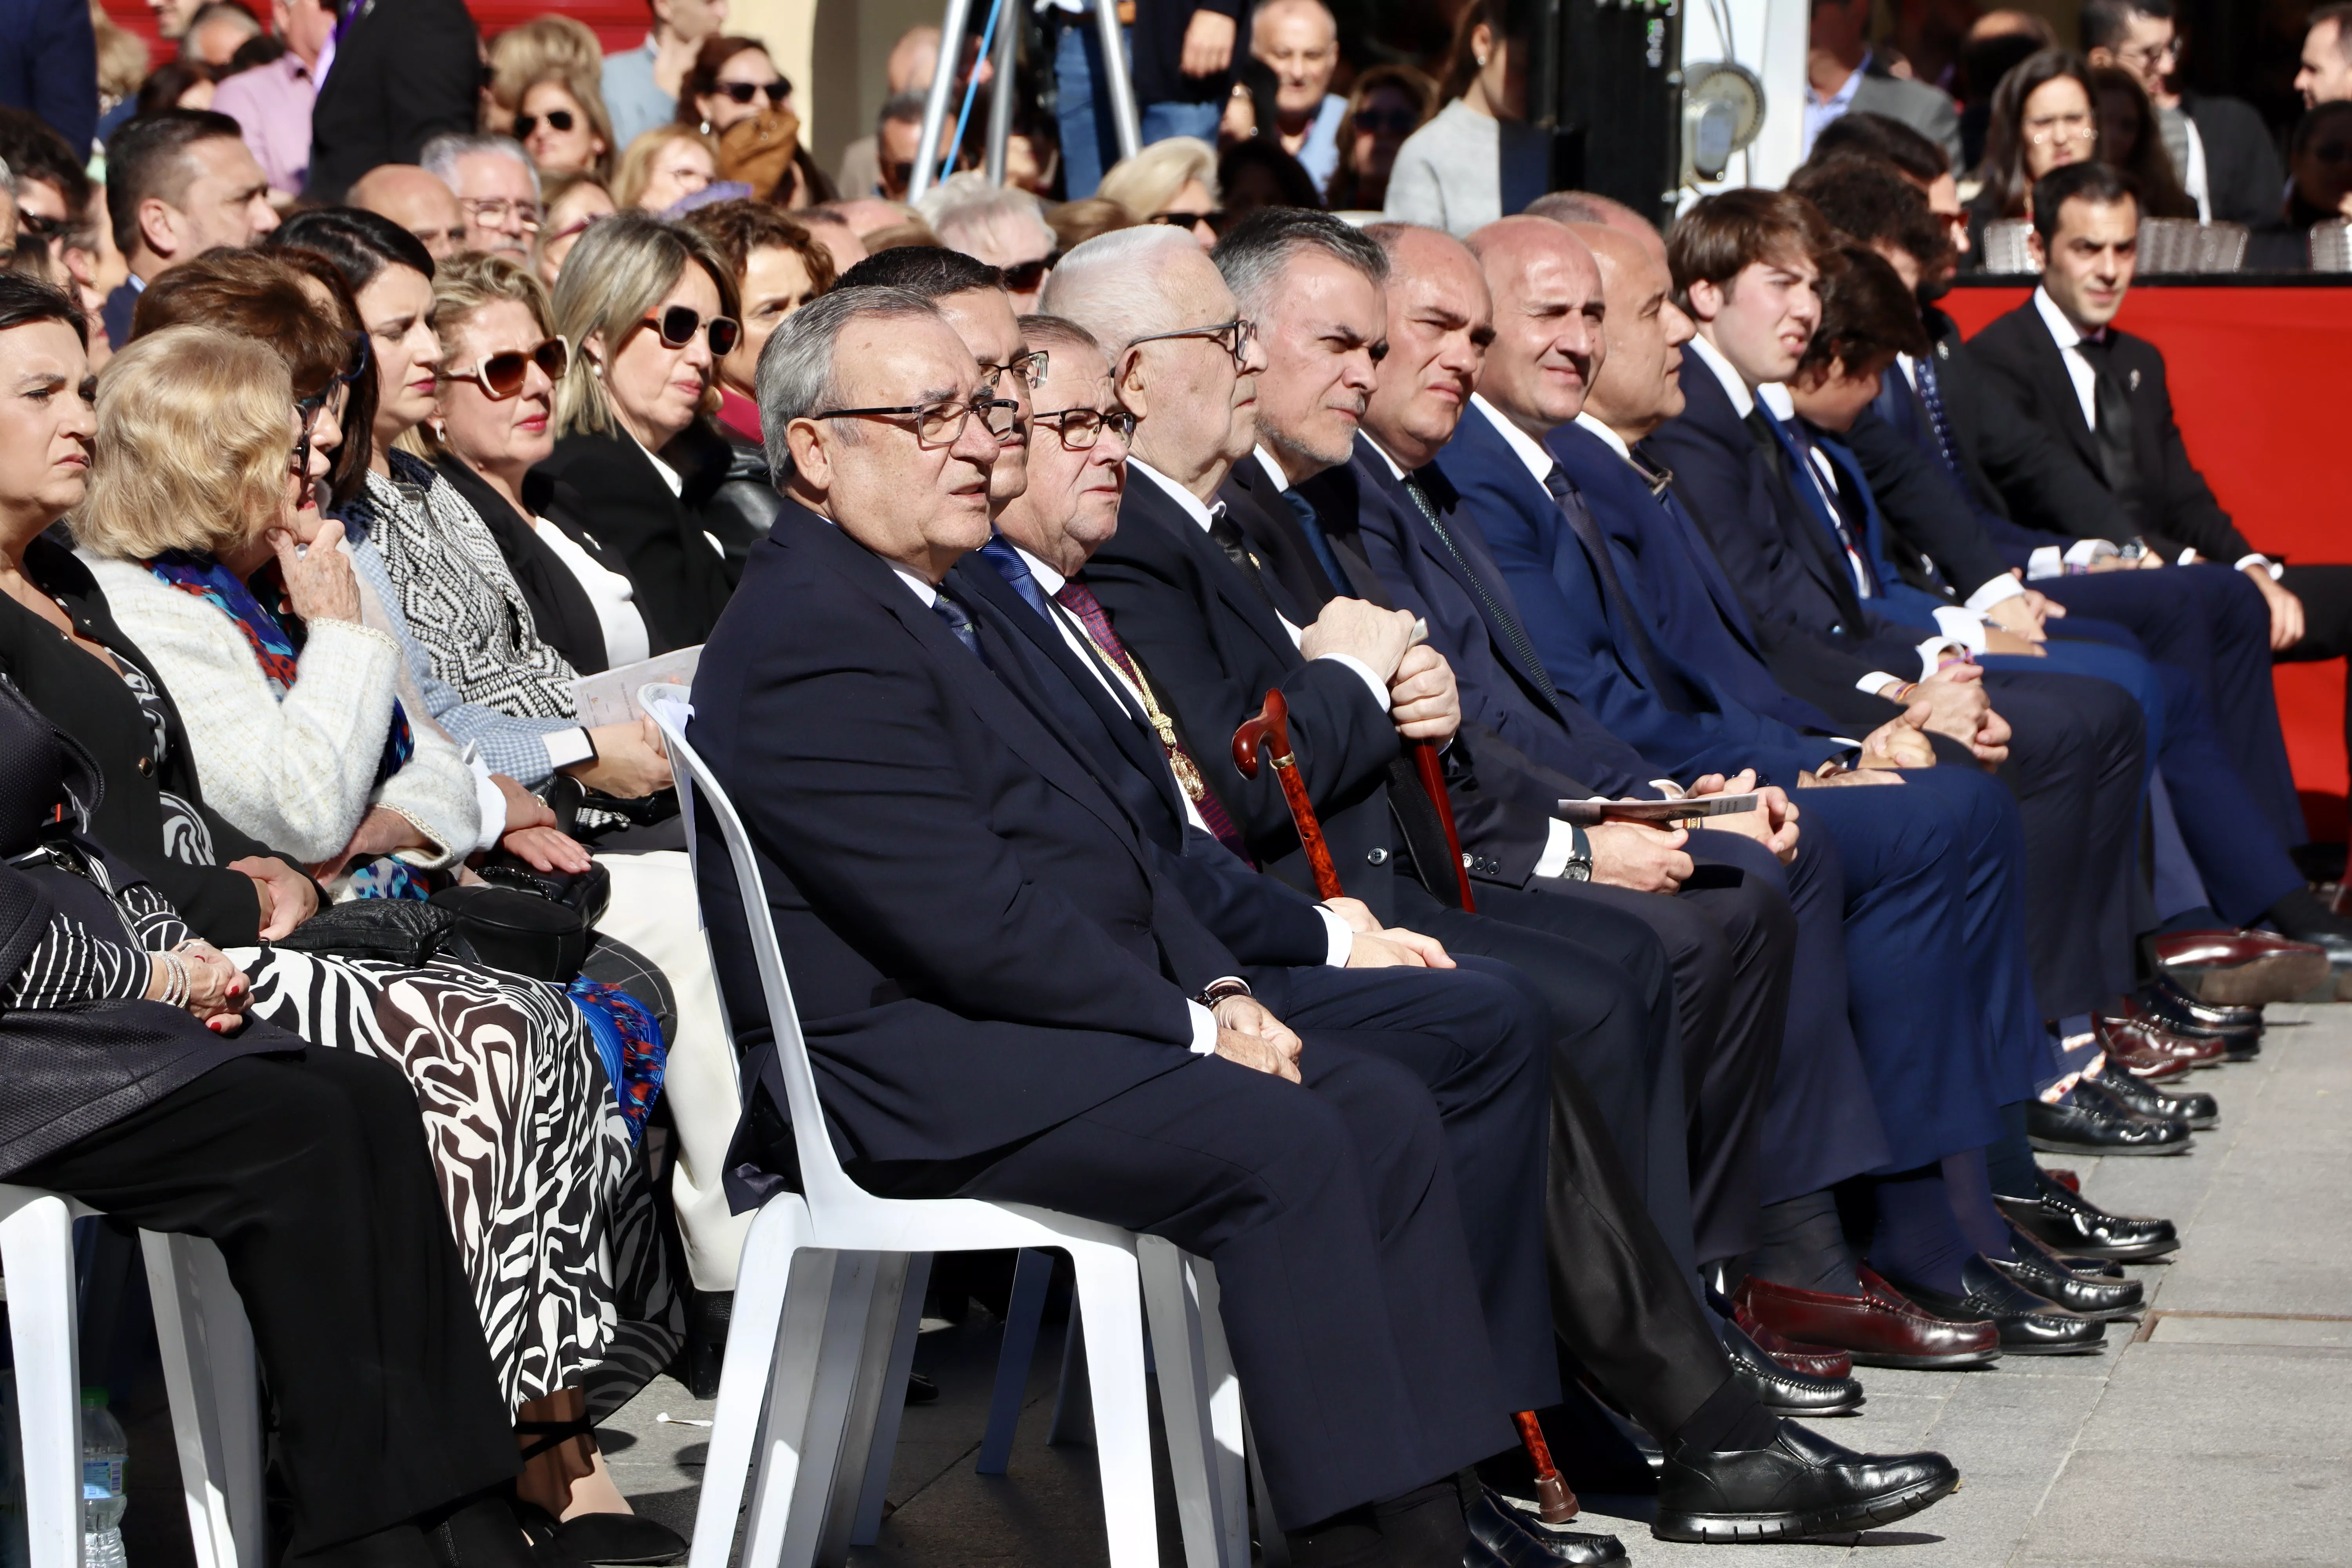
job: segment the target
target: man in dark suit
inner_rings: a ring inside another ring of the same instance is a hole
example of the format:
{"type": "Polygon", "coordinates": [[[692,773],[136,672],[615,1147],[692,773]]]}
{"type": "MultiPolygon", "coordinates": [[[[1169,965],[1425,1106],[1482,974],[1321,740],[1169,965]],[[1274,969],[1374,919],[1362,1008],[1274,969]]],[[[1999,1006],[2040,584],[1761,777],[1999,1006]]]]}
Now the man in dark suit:
{"type": "Polygon", "coordinates": [[[7,0],[0,7],[0,105],[35,112],[85,155],[89,151],[98,116],[94,36],[88,8],[70,0],[7,0]]]}
{"type": "Polygon", "coordinates": [[[138,118],[117,131],[108,144],[106,203],[115,242],[129,266],[129,279],[109,296],[102,310],[109,338],[117,346],[128,342],[137,298],[145,286],[171,267],[217,247],[247,247],[278,226],[266,176],[244,142],[236,121],[213,111],[173,109],[138,118]]]}
{"type": "Polygon", "coordinates": [[[2200,219],[2260,226],[2277,220],[2285,177],[2276,147],[2257,110],[2240,99],[2179,91],[2172,86],[2181,53],[2178,21],[2170,0],[2086,0],[2080,21],[2082,45],[2092,66],[2120,68],[2137,79],[2159,116],[2166,149],[2187,193],[2199,203],[2200,219]]]}
{"type": "Polygon", "coordinates": [[[335,204],[352,182],[379,164],[415,164],[425,143],[439,133],[472,132],[478,115],[481,72],[478,34],[462,0],[352,0],[355,7],[340,26],[331,65],[320,83],[312,120],[312,147],[304,195],[312,203],[335,204]]]}
{"type": "Polygon", "coordinates": [[[1808,52],[1805,150],[1809,152],[1821,124],[1848,112],[1871,112],[1908,124],[1943,145],[1955,164],[1962,161],[1959,112],[1949,95],[1931,84],[1895,76],[1866,38],[1872,13],[1871,0],[1811,0],[1808,52]]]}

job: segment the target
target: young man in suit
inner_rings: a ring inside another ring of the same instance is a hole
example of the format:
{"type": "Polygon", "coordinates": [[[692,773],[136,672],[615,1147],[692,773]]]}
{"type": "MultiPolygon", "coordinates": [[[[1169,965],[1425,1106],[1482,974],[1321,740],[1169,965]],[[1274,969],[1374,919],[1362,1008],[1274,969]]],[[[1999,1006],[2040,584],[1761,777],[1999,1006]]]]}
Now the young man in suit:
{"type": "Polygon", "coordinates": [[[2166,149],[2187,193],[2199,203],[2200,219],[2259,226],[2276,221],[2285,174],[2268,128],[2252,106],[2237,98],[2178,91],[2171,81],[2178,70],[2183,45],[2171,0],[2087,0],[2081,16],[2081,41],[2091,65],[2126,70],[2140,83],[2158,114],[2166,149]]]}
{"type": "Polygon", "coordinates": [[[278,226],[278,218],[269,203],[268,179],[244,142],[236,121],[208,110],[171,109],[128,122],[108,143],[106,203],[115,242],[128,264],[129,277],[106,300],[102,316],[111,343],[127,342],[138,295],[148,284],[173,266],[218,247],[247,247],[278,226]]]}

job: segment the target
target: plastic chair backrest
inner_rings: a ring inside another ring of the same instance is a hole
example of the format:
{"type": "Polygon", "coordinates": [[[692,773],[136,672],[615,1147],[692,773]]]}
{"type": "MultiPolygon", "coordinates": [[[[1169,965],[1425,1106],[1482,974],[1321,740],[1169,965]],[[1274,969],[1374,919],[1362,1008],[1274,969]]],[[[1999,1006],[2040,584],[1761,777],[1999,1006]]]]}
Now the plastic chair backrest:
{"type": "Polygon", "coordinates": [[[688,689],[670,683],[643,687],[639,702],[662,732],[677,786],[689,854],[698,868],[699,848],[695,821],[698,805],[709,810],[727,847],[741,898],[745,921],[769,1013],[778,1068],[786,1092],[803,1191],[814,1214],[867,1208],[878,1201],[856,1186],[842,1170],[827,1132],[805,1042],[781,955],[761,879],[747,832],[725,792],[684,735],[693,712],[688,689]]]}

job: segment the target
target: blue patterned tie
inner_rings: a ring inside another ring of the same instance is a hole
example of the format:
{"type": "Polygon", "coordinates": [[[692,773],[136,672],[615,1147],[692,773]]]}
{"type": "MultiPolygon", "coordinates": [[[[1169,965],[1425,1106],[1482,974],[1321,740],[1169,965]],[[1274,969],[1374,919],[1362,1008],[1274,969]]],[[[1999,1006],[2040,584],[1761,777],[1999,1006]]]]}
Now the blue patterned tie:
{"type": "Polygon", "coordinates": [[[1349,581],[1320,527],[1318,516],[1311,503],[1293,487],[1278,492],[1298,521],[1302,532],[1335,592],[1344,595],[1349,592],[1349,581]]]}
{"type": "Polygon", "coordinates": [[[1945,464],[1954,475],[1965,473],[1959,458],[1935,368],[1934,354],[1921,356],[1916,361],[1917,391],[1927,410],[1931,428],[1945,464]]]}
{"type": "Polygon", "coordinates": [[[962,606],[942,591],[936,594],[930,607],[956,638],[985,666],[990,662],[982,647],[974,623],[962,606]]]}
{"type": "Polygon", "coordinates": [[[995,534],[981,550],[1009,585],[1043,617],[1051,620],[1052,614],[1048,607],[1048,598],[1016,548],[1001,534],[995,534]]]}

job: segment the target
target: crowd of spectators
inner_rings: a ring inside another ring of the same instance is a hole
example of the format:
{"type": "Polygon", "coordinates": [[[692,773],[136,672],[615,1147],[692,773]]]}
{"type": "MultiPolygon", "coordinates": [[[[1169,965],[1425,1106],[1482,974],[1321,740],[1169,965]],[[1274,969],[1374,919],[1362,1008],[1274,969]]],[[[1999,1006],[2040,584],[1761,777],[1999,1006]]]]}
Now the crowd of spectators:
{"type": "Polygon", "coordinates": [[[768,44],[726,32],[720,0],[658,0],[638,49],[551,15],[481,40],[459,0],[158,1],[168,59],[143,72],[87,0],[0,0],[0,1071],[46,1087],[0,1106],[0,1178],[71,1192],[130,1222],[223,1238],[269,1376],[296,1560],[310,1568],[670,1562],[688,1543],[629,1509],[596,1446],[595,1420],[667,1365],[712,1392],[751,1199],[796,1169],[763,1037],[749,931],[707,819],[698,876],[658,729],[591,704],[583,679],[695,653],[693,740],[749,822],[845,1165],[874,1190],[1033,1202],[1156,1232],[1215,1262],[1276,1527],[1301,1564],[1622,1561],[1618,1542],[1546,1525],[1507,1416],[1609,1404],[1664,1450],[1657,1532],[1674,1540],[1812,1535],[1916,1512],[1958,1484],[1943,1455],[1857,1456],[1794,1422],[1856,1408],[1854,1368],[2096,1352],[2141,1297],[2108,1263],[2171,1251],[2170,1223],[2098,1210],[2034,1154],[2182,1153],[2219,1111],[2185,1077],[2259,1049],[2262,1008],[2352,972],[2352,926],[2307,887],[2270,665],[2352,652],[2352,567],[2274,561],[2248,542],[2191,463],[2154,347],[2113,327],[2150,220],[2246,224],[2256,265],[2291,270],[2352,210],[2352,6],[2315,12],[2284,158],[2246,104],[2175,89],[2180,37],[2168,0],[2089,0],[2080,53],[2011,12],[1952,40],[1942,86],[1867,31],[1867,0],[1818,0],[1795,177],[1698,199],[1672,225],[1556,181],[1529,100],[1530,8],[1468,0],[1436,58],[1351,65],[1322,0],[1265,0],[1245,17],[1140,2],[1130,34],[1144,145],[1118,157],[1093,16],[1050,4],[995,184],[979,123],[920,145],[939,31],[898,39],[877,124],[824,168],[768,44]],[[1937,301],[2001,224],[2029,229],[2034,298],[1966,344],[1937,301]],[[1271,688],[1286,695],[1297,784],[1322,824],[1229,744],[1271,688]],[[1697,830],[1662,802],[1749,795],[1697,830]]]}

